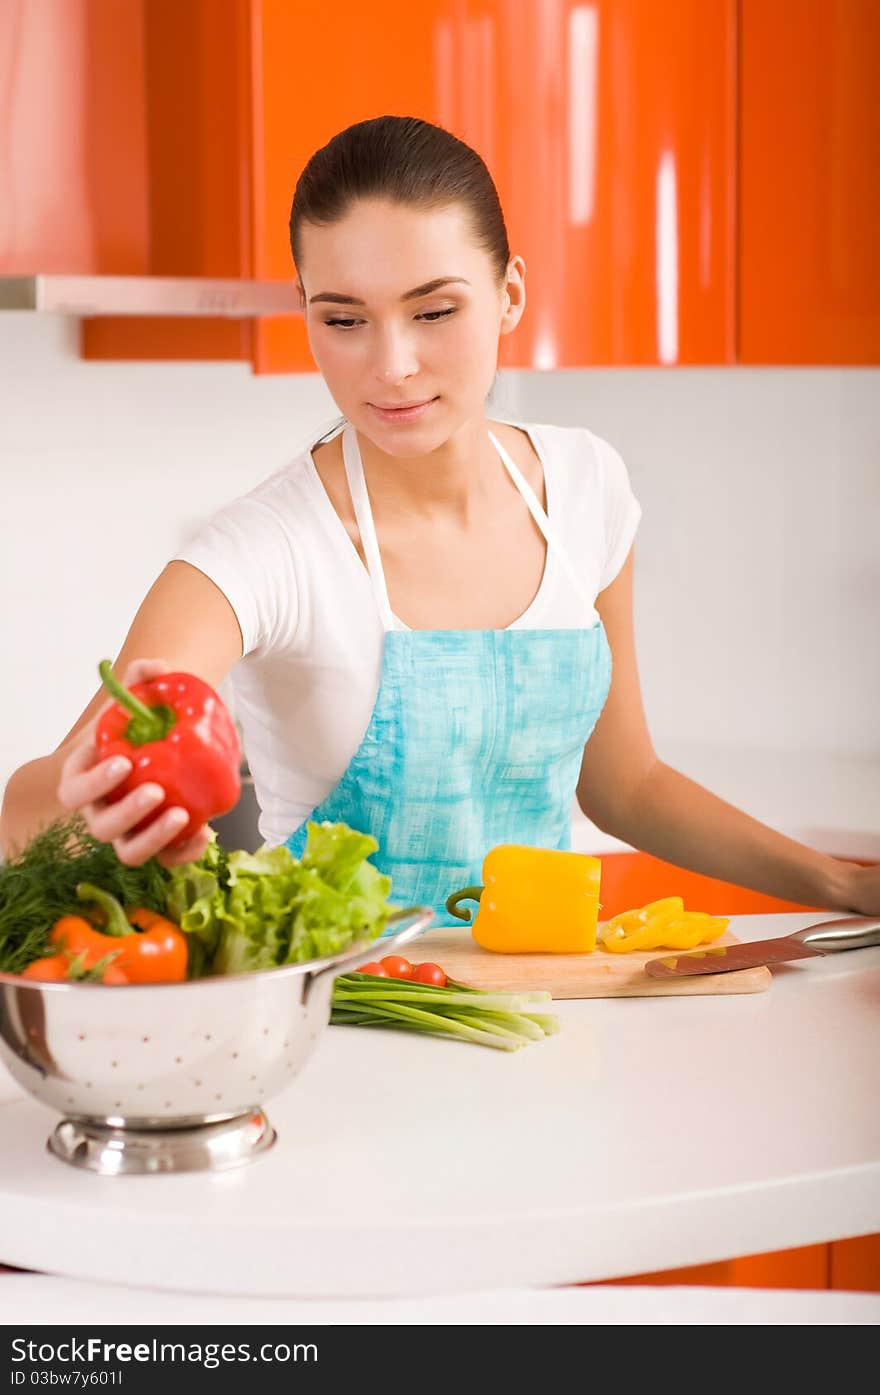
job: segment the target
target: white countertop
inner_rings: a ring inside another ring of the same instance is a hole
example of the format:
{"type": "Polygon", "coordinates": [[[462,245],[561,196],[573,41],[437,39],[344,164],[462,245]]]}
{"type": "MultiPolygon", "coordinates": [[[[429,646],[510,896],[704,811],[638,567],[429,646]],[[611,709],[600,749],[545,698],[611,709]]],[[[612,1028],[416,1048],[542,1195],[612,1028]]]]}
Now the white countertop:
{"type": "MultiPolygon", "coordinates": [[[[880,755],[864,756],[798,751],[783,752],[685,743],[667,744],[659,754],[664,761],[730,803],[782,833],[819,850],[835,856],[880,861],[880,755]]],[[[632,850],[631,846],[600,831],[578,811],[574,810],[572,845],[576,850],[595,854],[632,850]]]]}
{"type": "MultiPolygon", "coordinates": [[[[880,947],[777,966],[769,991],[748,995],[642,998],[557,1002],[561,1033],[510,1054],[443,1040],[353,1028],[329,1027],[300,1077],[265,1107],[280,1136],[275,1147],[243,1169],[224,1173],[102,1178],[75,1170],[46,1153],[44,1143],[58,1117],[26,1096],[5,1073],[0,1082],[0,1261],[80,1279],[194,1293],[289,1298],[397,1298],[540,1287],[651,1272],[880,1231],[880,1117],[875,1072],[880,1054],[880,947]]],[[[730,927],[743,940],[782,934],[811,922],[809,915],[736,916],[730,927]]]]}
{"type": "Polygon", "coordinates": [[[644,1285],[510,1289],[416,1298],[351,1300],[238,1298],[167,1293],[31,1274],[0,1274],[0,1295],[4,1326],[51,1325],[92,1327],[98,1313],[101,1330],[110,1325],[194,1325],[307,1327],[313,1325],[635,1325],[877,1325],[880,1321],[880,1295],[827,1290],[783,1290],[694,1286],[648,1286],[644,1285]]]}

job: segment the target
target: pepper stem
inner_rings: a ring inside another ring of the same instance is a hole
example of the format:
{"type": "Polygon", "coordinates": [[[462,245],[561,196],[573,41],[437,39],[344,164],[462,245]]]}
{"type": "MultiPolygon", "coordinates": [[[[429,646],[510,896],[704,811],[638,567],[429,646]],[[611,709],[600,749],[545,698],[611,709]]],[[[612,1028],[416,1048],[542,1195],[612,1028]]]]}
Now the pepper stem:
{"type": "Polygon", "coordinates": [[[462,910],[458,908],[459,901],[466,899],[473,899],[479,902],[485,887],[481,884],[462,889],[448,897],[445,904],[448,912],[460,919],[469,923],[472,917],[471,909],[462,910]]]}
{"type": "Polygon", "coordinates": [[[79,900],[96,903],[106,914],[106,924],[103,928],[103,933],[114,936],[123,936],[134,933],[134,928],[128,920],[121,904],[113,895],[91,884],[83,882],[76,885],[76,895],[79,900]]]}
{"type": "Polygon", "coordinates": [[[172,709],[164,704],[149,706],[138,699],[113,673],[110,660],[104,659],[99,664],[99,673],[104,687],[131,716],[125,735],[127,740],[136,746],[162,740],[174,724],[176,717],[172,709]]]}

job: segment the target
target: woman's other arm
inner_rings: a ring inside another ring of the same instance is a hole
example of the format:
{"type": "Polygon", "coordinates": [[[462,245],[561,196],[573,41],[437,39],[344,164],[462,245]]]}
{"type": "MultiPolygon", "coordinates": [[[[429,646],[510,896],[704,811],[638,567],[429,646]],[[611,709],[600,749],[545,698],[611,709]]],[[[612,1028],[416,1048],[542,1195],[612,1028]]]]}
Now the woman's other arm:
{"type": "Polygon", "coordinates": [[[633,615],[633,552],[621,570],[595,603],[605,627],[613,657],[613,677],[607,702],[585,749],[577,791],[579,807],[600,829],[632,846],[681,867],[805,905],[872,914],[880,913],[880,866],[862,868],[815,851],[779,833],[736,808],[660,760],[654,749],[644,714],[635,650],[633,615]]]}
{"type": "MultiPolygon", "coordinates": [[[[125,778],[128,768],[114,774],[110,761],[97,762],[94,744],[95,720],[110,700],[100,688],[63,741],[51,754],[32,760],[15,771],[8,782],[0,812],[0,852],[9,857],[42,827],[63,814],[80,809],[95,836],[112,843],[121,859],[134,865],[160,852],[180,828],[171,809],[141,834],[130,837],[130,830],[146,813],[144,786],[112,805],[105,804],[105,795],[125,778]]],[[[236,616],[226,597],[208,577],[185,561],[172,561],[165,567],[140,606],[113,668],[129,684],[171,669],[191,672],[216,687],[242,655],[242,636],[236,616]]],[[[207,834],[204,830],[166,858],[169,863],[189,860],[204,850],[207,834]]],[[[161,801],[153,786],[153,805],[161,801]]]]}

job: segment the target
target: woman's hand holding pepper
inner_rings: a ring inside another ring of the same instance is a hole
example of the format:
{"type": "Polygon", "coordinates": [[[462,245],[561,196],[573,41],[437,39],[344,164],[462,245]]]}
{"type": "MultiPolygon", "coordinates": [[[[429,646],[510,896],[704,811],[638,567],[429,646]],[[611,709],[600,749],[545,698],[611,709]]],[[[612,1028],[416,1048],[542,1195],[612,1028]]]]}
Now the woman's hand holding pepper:
{"type": "MultiPolygon", "coordinates": [[[[122,756],[99,761],[95,744],[95,730],[100,713],[74,746],[63,764],[56,795],[64,808],[81,814],[93,836],[112,845],[121,862],[136,867],[155,855],[165,867],[199,859],[210,841],[210,829],[204,825],[184,843],[170,850],[167,846],[190,820],[184,808],[171,807],[147,827],[136,833],[134,829],[149,813],[161,805],[165,797],[165,790],[157,783],[142,784],[117,802],[109,803],[106,797],[126,780],[132,769],[132,762],[122,756]]],[[[130,663],[123,679],[125,686],[154,678],[169,671],[169,667],[163,660],[145,660],[130,663]]]]}

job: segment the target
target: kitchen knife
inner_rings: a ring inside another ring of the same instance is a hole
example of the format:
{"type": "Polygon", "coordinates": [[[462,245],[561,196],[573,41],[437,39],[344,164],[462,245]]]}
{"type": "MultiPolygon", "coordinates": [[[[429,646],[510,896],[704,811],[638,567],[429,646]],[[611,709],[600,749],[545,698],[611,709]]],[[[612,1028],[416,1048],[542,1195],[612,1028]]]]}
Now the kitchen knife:
{"type": "Polygon", "coordinates": [[[645,965],[645,973],[656,979],[731,971],[752,967],[823,955],[835,951],[863,948],[880,944],[880,919],[863,916],[852,916],[818,923],[788,935],[749,943],[742,942],[726,945],[708,945],[705,949],[649,960],[645,965]]]}

